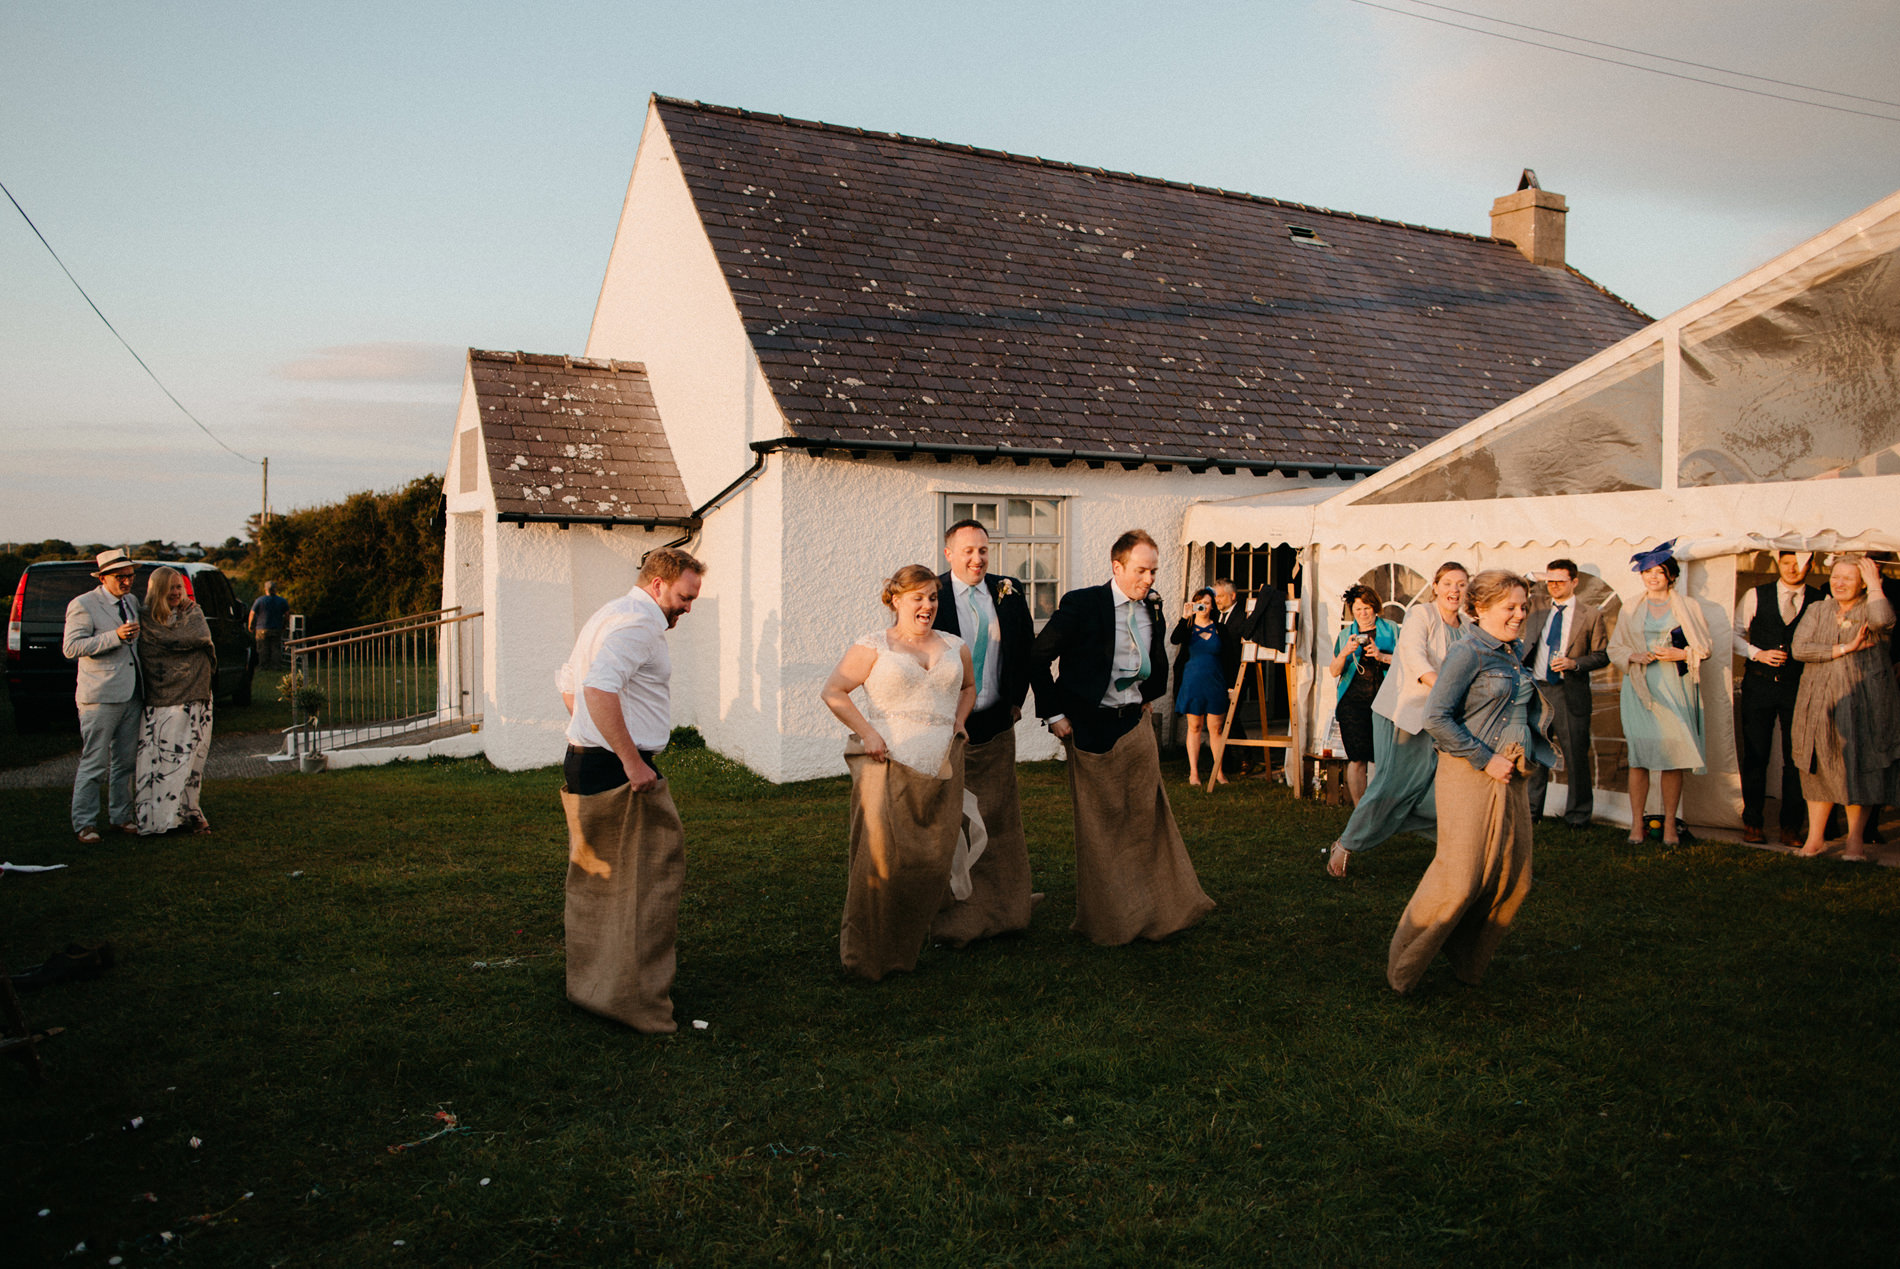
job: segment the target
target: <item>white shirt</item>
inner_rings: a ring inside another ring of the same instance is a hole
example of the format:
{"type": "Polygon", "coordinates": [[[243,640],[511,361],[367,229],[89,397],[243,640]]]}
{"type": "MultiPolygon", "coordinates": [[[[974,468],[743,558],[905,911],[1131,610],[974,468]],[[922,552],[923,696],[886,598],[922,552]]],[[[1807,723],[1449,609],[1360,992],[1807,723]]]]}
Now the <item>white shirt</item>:
{"type": "MultiPolygon", "coordinates": [[[[1126,688],[1116,689],[1115,680],[1131,677],[1139,672],[1144,648],[1151,650],[1153,630],[1147,603],[1130,599],[1122,589],[1111,581],[1110,592],[1114,601],[1113,611],[1115,650],[1109,683],[1102,701],[1104,707],[1113,708],[1140,703],[1142,699],[1142,682],[1131,682],[1126,688]],[[1135,638],[1131,639],[1128,632],[1130,606],[1134,609],[1135,638]]],[[[1151,664],[1151,675],[1159,669],[1151,664]]]]}
{"type": "Polygon", "coordinates": [[[639,750],[650,753],[664,749],[670,737],[670,658],[665,636],[667,628],[666,617],[651,594],[637,588],[601,607],[582,628],[570,656],[556,678],[562,692],[574,696],[574,707],[567,733],[569,744],[609,749],[588,710],[583,689],[591,687],[617,696],[629,735],[639,750]]]}
{"type": "Polygon", "coordinates": [[[1569,643],[1569,623],[1574,613],[1575,602],[1574,597],[1560,602],[1555,602],[1543,630],[1539,633],[1534,664],[1532,668],[1533,677],[1540,682],[1550,675],[1548,664],[1551,656],[1549,641],[1552,623],[1558,628],[1557,655],[1562,656],[1569,643]]]}
{"type": "Polygon", "coordinates": [[[973,711],[991,708],[1000,698],[1001,641],[1002,637],[1000,622],[986,582],[980,580],[975,586],[967,585],[953,574],[951,586],[963,642],[971,648],[973,657],[977,641],[977,631],[971,616],[986,629],[988,642],[984,662],[973,711]]]}
{"type": "MultiPolygon", "coordinates": [[[[1736,611],[1732,635],[1734,654],[1753,661],[1760,649],[1748,641],[1745,636],[1757,613],[1757,588],[1750,588],[1743,597],[1736,611]]],[[[1776,583],[1777,601],[1785,610],[1791,598],[1794,619],[1791,625],[1798,621],[1805,605],[1805,583],[1792,587],[1777,579],[1776,583]]]]}

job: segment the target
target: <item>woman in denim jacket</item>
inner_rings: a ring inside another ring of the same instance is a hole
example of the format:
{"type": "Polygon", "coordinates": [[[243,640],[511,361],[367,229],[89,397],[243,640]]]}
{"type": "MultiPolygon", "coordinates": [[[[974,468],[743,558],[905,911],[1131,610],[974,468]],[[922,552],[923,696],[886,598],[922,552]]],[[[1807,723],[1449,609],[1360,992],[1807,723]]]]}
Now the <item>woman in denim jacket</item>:
{"type": "Polygon", "coordinates": [[[1448,651],[1427,705],[1424,723],[1439,751],[1435,789],[1438,817],[1437,853],[1399,921],[1389,949],[1388,982],[1399,993],[1414,987],[1442,946],[1459,981],[1477,986],[1531,885],[1532,822],[1526,777],[1532,763],[1554,766],[1556,755],[1548,733],[1549,721],[1528,669],[1522,663],[1516,641],[1528,613],[1528,580],[1504,570],[1486,570],[1470,581],[1465,607],[1477,626],[1448,651]]]}

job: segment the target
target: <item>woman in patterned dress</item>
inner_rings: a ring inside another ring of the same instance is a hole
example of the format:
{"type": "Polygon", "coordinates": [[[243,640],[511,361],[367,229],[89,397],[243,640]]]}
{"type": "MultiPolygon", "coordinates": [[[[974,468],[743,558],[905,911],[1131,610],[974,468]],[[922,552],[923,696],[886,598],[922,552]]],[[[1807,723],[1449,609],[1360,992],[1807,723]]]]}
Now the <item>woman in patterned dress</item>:
{"type": "Polygon", "coordinates": [[[1866,862],[1866,831],[1879,807],[1900,802],[1900,700],[1887,639],[1897,616],[1883,593],[1878,567],[1863,555],[1848,555],[1834,561],[1829,579],[1829,599],[1807,607],[1795,631],[1790,652],[1805,664],[1795,708],[1793,750],[1809,812],[1809,834],[1800,854],[1814,856],[1825,850],[1827,823],[1835,803],[1847,805],[1847,835],[1843,859],[1866,862]]]}
{"type": "Polygon", "coordinates": [[[134,793],[138,832],[153,836],[182,827],[201,834],[211,830],[200,806],[200,788],[211,737],[216,657],[212,636],[202,609],[191,600],[182,574],[162,566],[150,575],[138,652],[143,684],[143,706],[135,770],[134,793]]]}

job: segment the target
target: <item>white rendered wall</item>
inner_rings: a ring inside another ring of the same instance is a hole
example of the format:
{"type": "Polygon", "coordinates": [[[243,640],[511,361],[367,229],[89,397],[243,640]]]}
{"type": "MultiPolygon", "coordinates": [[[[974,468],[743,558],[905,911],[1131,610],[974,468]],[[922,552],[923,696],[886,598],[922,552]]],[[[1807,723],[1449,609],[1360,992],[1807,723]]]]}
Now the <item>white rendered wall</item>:
{"type": "Polygon", "coordinates": [[[650,109],[585,350],[588,356],[638,361],[645,365],[652,392],[692,505],[700,506],[744,471],[754,458],[747,444],[787,434],[786,426],[764,378],[659,116],[650,109]]]}
{"type": "Polygon", "coordinates": [[[568,719],[556,685],[559,668],[569,655],[580,626],[600,605],[632,588],[643,554],[666,539],[637,529],[577,526],[565,531],[552,524],[497,524],[491,516],[486,523],[490,568],[485,602],[484,730],[486,755],[498,767],[514,771],[561,762],[568,719]]]}
{"type": "MultiPolygon", "coordinates": [[[[1160,544],[1162,565],[1157,587],[1169,622],[1179,613],[1189,555],[1180,533],[1188,505],[1198,500],[1262,492],[1291,483],[1279,477],[1090,469],[1080,463],[1059,470],[1040,462],[1020,468],[1003,461],[980,467],[972,459],[956,461],[822,458],[787,452],[770,460],[784,474],[783,609],[769,634],[781,647],[782,688],[775,724],[783,755],[774,767],[750,764],[773,780],[795,780],[842,773],[844,728],[826,711],[817,693],[847,646],[859,636],[888,626],[889,615],[879,602],[881,580],[910,562],[943,571],[940,505],[944,494],[1010,495],[1065,498],[1065,589],[1108,581],[1110,545],[1127,528],[1145,528],[1160,544]]],[[[1022,760],[1054,758],[1058,748],[1033,716],[1033,696],[1017,732],[1022,760]]]]}

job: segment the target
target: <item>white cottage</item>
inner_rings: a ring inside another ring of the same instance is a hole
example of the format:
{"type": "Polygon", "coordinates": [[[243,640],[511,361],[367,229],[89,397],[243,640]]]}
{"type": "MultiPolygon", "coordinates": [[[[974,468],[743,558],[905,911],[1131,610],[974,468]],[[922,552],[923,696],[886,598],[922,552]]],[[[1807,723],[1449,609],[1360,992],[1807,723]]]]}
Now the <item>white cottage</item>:
{"type": "MultiPolygon", "coordinates": [[[[1642,327],[1648,319],[1562,263],[1563,198],[1529,186],[1497,202],[1491,239],[932,141],[653,98],[583,358],[472,352],[446,481],[451,519],[443,600],[486,611],[483,724],[489,758],[510,769],[556,762],[564,723],[553,674],[587,612],[628,585],[645,549],[681,538],[710,565],[703,597],[673,635],[675,722],[697,727],[713,747],[777,781],[841,772],[841,732],[816,693],[847,642],[884,622],[877,582],[905,562],[939,566],[942,527],[968,515],[992,524],[999,570],[1023,578],[1038,617],[1068,588],[1106,578],[1108,543],[1137,524],[1171,544],[1196,500],[1331,485],[1368,475],[1642,327]]],[[[1263,541],[1218,560],[1250,585],[1279,580],[1263,541]]],[[[1166,593],[1186,593],[1190,558],[1173,547],[1163,555],[1166,593]]],[[[1027,721],[1019,738],[1026,759],[1054,755],[1045,733],[1027,721]]]]}

